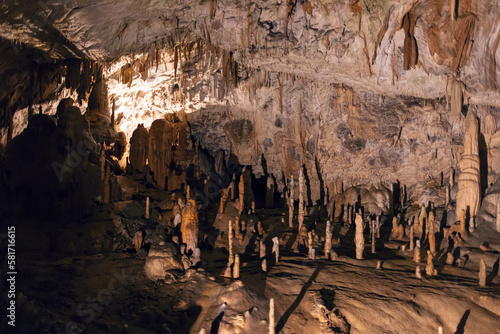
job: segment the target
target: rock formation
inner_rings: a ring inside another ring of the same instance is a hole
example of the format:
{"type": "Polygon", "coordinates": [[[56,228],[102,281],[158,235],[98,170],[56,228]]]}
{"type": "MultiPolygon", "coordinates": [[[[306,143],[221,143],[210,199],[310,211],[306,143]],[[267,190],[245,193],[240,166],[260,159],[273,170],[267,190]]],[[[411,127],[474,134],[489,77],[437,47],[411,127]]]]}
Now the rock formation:
{"type": "Polygon", "coordinates": [[[190,199],[182,211],[182,219],[181,226],[182,242],[187,245],[186,251],[193,251],[197,248],[198,238],[198,215],[195,201],[192,199],[190,199]]]}
{"type": "Polygon", "coordinates": [[[240,177],[239,186],[238,184],[239,200],[239,206],[238,211],[240,216],[244,209],[244,193],[245,189],[244,185],[243,172],[240,177]]]}
{"type": "Polygon", "coordinates": [[[235,257],[233,267],[233,279],[239,279],[240,275],[240,261],[239,254],[235,254],[235,257]]]}
{"type": "Polygon", "coordinates": [[[324,251],[325,257],[326,259],[330,259],[330,255],[332,244],[332,236],[330,220],[326,222],[325,241],[324,251]]]}
{"type": "Polygon", "coordinates": [[[130,164],[134,170],[142,171],[144,166],[146,165],[146,160],[148,156],[149,140],[149,134],[147,129],[142,125],[144,124],[139,124],[132,134],[130,141],[130,152],[129,156],[130,164]]]}
{"type": "Polygon", "coordinates": [[[456,216],[459,218],[463,209],[472,217],[476,217],[478,211],[481,198],[480,177],[480,165],[478,140],[479,132],[478,120],[473,112],[469,112],[466,118],[466,129],[463,142],[463,153],[460,160],[459,165],[460,170],[458,178],[458,192],[456,196],[456,216]]]}
{"type": "Polygon", "coordinates": [[[363,259],[363,255],[365,239],[364,240],[363,229],[363,220],[362,216],[358,213],[356,214],[355,225],[355,229],[356,227],[355,234],[356,255],[356,259],[363,259]]]}
{"type": "Polygon", "coordinates": [[[298,230],[300,230],[304,220],[304,188],[304,178],[302,169],[300,169],[299,174],[299,193],[298,214],[298,230]]]}
{"type": "Polygon", "coordinates": [[[279,259],[279,238],[277,237],[273,237],[272,240],[273,242],[272,253],[275,253],[275,262],[278,263],[279,259]]]}
{"type": "Polygon", "coordinates": [[[434,267],[433,260],[433,256],[432,254],[428,249],[427,254],[427,260],[426,271],[426,275],[430,277],[433,276],[437,275],[437,271],[434,267]]]}
{"type": "Polygon", "coordinates": [[[166,188],[166,178],[171,161],[172,137],[172,126],[166,119],[158,119],[153,122],[150,129],[149,134],[148,158],[150,167],[158,186],[164,189],[166,188]]]}
{"type": "Polygon", "coordinates": [[[294,206],[294,184],[293,175],[292,175],[289,186],[288,206],[289,210],[289,227],[292,228],[293,228],[293,224],[294,206]]]}

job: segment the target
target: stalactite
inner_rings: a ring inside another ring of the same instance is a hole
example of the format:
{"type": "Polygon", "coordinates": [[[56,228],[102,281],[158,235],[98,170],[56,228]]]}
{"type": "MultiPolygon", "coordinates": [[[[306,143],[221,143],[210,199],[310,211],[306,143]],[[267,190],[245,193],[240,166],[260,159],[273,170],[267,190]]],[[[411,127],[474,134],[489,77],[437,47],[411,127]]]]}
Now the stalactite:
{"type": "Polygon", "coordinates": [[[415,24],[414,19],[409,11],[403,18],[402,27],[405,31],[404,50],[404,70],[409,70],[414,67],[417,63],[418,59],[418,51],[416,41],[414,37],[414,32],[415,24]]]}

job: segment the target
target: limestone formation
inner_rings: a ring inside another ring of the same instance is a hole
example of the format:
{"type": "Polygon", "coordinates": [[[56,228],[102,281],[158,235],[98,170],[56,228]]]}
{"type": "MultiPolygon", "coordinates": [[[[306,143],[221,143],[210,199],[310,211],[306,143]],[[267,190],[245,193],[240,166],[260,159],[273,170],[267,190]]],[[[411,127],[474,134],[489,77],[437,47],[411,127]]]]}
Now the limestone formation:
{"type": "Polygon", "coordinates": [[[480,267],[478,276],[479,278],[479,286],[483,287],[486,286],[486,267],[485,262],[483,258],[481,258],[480,261],[480,267]]]}
{"type": "Polygon", "coordinates": [[[134,171],[142,171],[146,164],[146,160],[148,155],[149,139],[149,134],[147,129],[142,125],[144,124],[139,124],[132,134],[130,141],[130,154],[129,152],[130,163],[134,171]]]}
{"type": "Polygon", "coordinates": [[[462,209],[457,217],[459,218],[459,222],[460,224],[459,226],[460,230],[459,230],[462,236],[462,238],[466,238],[468,233],[467,234],[466,221],[466,213],[465,209],[462,209]]]}
{"type": "Polygon", "coordinates": [[[328,221],[326,222],[325,241],[324,252],[326,260],[327,259],[329,259],[331,254],[330,253],[332,245],[332,235],[330,221],[328,221]]]}
{"type": "Polygon", "coordinates": [[[235,238],[241,243],[243,240],[243,236],[240,229],[239,217],[236,217],[235,220],[235,224],[234,228],[235,238]]]}
{"type": "Polygon", "coordinates": [[[134,234],[133,243],[134,247],[137,253],[140,249],[141,249],[143,240],[143,235],[142,231],[138,231],[134,234]]]}
{"type": "Polygon", "coordinates": [[[240,261],[239,254],[235,254],[235,257],[233,267],[233,278],[235,279],[239,279],[240,275],[240,261]]]}
{"type": "Polygon", "coordinates": [[[421,210],[418,221],[419,223],[416,227],[416,231],[414,231],[420,235],[423,235],[425,221],[427,220],[427,212],[425,207],[423,206],[421,206],[421,210]]]}
{"type": "Polygon", "coordinates": [[[459,162],[460,172],[458,178],[458,191],[456,197],[456,214],[458,218],[461,214],[462,210],[464,210],[468,213],[470,217],[475,217],[479,209],[481,191],[480,184],[480,165],[478,140],[479,130],[478,121],[475,115],[472,111],[469,111],[466,118],[466,128],[463,143],[463,153],[459,162]]]}
{"type": "Polygon", "coordinates": [[[262,224],[259,220],[255,228],[255,234],[256,232],[258,236],[262,237],[264,236],[264,232],[265,232],[263,228],[262,224]]]}
{"type": "Polygon", "coordinates": [[[239,195],[239,206],[238,211],[240,216],[244,209],[244,185],[243,172],[240,176],[240,179],[238,187],[239,195]]]}
{"type": "Polygon", "coordinates": [[[146,199],[145,217],[147,219],[151,218],[150,217],[150,199],[148,196],[146,199]]]}
{"type": "Polygon", "coordinates": [[[267,260],[264,258],[261,263],[261,268],[262,272],[267,272],[267,260]]]}
{"type": "Polygon", "coordinates": [[[219,213],[221,213],[221,215],[224,211],[224,207],[225,203],[227,200],[229,193],[229,189],[227,188],[225,188],[221,190],[221,196],[219,209],[219,213]]]}
{"type": "Polygon", "coordinates": [[[363,257],[364,245],[365,241],[363,233],[363,220],[362,216],[358,213],[357,215],[356,213],[355,225],[356,223],[355,229],[356,227],[355,234],[356,255],[356,259],[363,259],[363,257]]]}
{"type": "Polygon", "coordinates": [[[434,215],[432,211],[430,213],[429,211],[428,226],[427,232],[428,230],[428,236],[429,248],[432,254],[435,254],[436,252],[436,244],[435,239],[434,226],[435,222],[434,219],[434,215]]]}
{"type": "Polygon", "coordinates": [[[377,263],[376,268],[377,270],[381,270],[382,268],[382,261],[378,260],[377,263]]]}
{"type": "Polygon", "coordinates": [[[234,201],[235,199],[236,184],[235,179],[235,174],[233,173],[232,179],[230,184],[228,188],[230,190],[231,194],[231,200],[234,201]]]}
{"type": "Polygon", "coordinates": [[[308,255],[309,259],[314,259],[313,250],[313,241],[312,232],[308,232],[308,255]]]}
{"type": "Polygon", "coordinates": [[[251,213],[254,214],[255,214],[255,203],[253,200],[251,203],[251,213]]]}
{"type": "Polygon", "coordinates": [[[420,263],[421,261],[421,256],[420,247],[417,245],[414,249],[414,254],[413,261],[416,263],[420,263]]]}
{"type": "Polygon", "coordinates": [[[229,221],[228,224],[228,249],[229,253],[228,262],[228,267],[232,265],[234,261],[233,250],[233,226],[231,221],[229,221]]]}
{"type": "Polygon", "coordinates": [[[198,238],[198,215],[195,201],[192,199],[190,199],[182,211],[182,219],[181,226],[182,242],[187,244],[186,251],[193,251],[197,248],[198,238]]]}
{"type": "Polygon", "coordinates": [[[421,269],[420,266],[417,266],[415,272],[416,276],[418,279],[422,279],[421,269]]]}
{"type": "Polygon", "coordinates": [[[259,257],[262,258],[260,259],[265,258],[266,254],[266,248],[265,244],[263,240],[260,240],[259,245],[259,257]]]}
{"type": "Polygon", "coordinates": [[[159,187],[166,189],[166,178],[171,161],[172,137],[173,135],[171,123],[164,119],[158,119],[153,122],[150,129],[149,134],[148,161],[155,180],[159,187]]]}
{"type": "Polygon", "coordinates": [[[269,308],[269,334],[275,334],[275,329],[274,308],[274,299],[272,298],[270,299],[269,308]]]}
{"type": "Polygon", "coordinates": [[[396,216],[392,218],[392,227],[391,238],[394,239],[398,238],[399,233],[398,224],[398,220],[396,216]]]}
{"type": "Polygon", "coordinates": [[[430,277],[433,276],[437,275],[437,271],[434,267],[433,260],[433,256],[432,254],[428,249],[427,254],[427,260],[426,271],[426,275],[430,277]]]}
{"type": "Polygon", "coordinates": [[[304,220],[304,192],[303,194],[304,188],[303,190],[304,184],[304,178],[302,169],[300,169],[299,176],[299,193],[298,214],[298,230],[300,230],[304,220]]]}
{"type": "Polygon", "coordinates": [[[374,254],[376,253],[376,249],[375,234],[376,236],[375,227],[375,221],[372,221],[371,224],[372,225],[371,232],[371,253],[374,254]]]}
{"type": "Polygon", "coordinates": [[[288,204],[289,210],[289,227],[292,228],[293,228],[293,224],[294,206],[294,183],[293,176],[292,176],[290,181],[289,192],[288,204]]]}
{"type": "Polygon", "coordinates": [[[411,225],[410,230],[410,249],[408,250],[413,251],[414,249],[414,225],[411,225]]]}
{"type": "Polygon", "coordinates": [[[455,259],[452,253],[453,252],[447,252],[446,264],[453,265],[455,261],[455,259]]]}
{"type": "Polygon", "coordinates": [[[277,237],[273,237],[272,240],[273,242],[272,253],[275,253],[275,262],[278,263],[279,259],[279,238],[277,237]]]}

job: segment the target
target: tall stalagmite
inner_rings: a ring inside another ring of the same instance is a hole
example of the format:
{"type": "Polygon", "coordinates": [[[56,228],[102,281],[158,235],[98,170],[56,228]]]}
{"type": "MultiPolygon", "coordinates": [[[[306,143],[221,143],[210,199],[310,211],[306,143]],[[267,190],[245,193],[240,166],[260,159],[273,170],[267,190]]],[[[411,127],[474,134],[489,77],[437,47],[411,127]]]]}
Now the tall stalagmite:
{"type": "Polygon", "coordinates": [[[142,171],[143,167],[145,166],[148,153],[149,139],[149,134],[147,129],[140,123],[134,131],[130,140],[130,154],[129,152],[130,159],[130,163],[133,169],[133,170],[137,170],[142,171]]]}
{"type": "Polygon", "coordinates": [[[154,174],[154,177],[159,187],[165,189],[166,181],[167,171],[171,161],[172,137],[173,135],[171,123],[164,119],[158,119],[152,123],[149,134],[149,140],[148,157],[151,170],[154,174]]]}
{"type": "Polygon", "coordinates": [[[298,214],[298,229],[300,232],[300,229],[303,223],[304,219],[304,178],[302,169],[300,169],[299,176],[299,193],[298,214]]]}
{"type": "Polygon", "coordinates": [[[461,159],[459,163],[460,173],[458,179],[458,192],[456,196],[456,214],[459,218],[462,209],[469,212],[470,217],[475,217],[479,209],[480,201],[480,164],[478,144],[478,121],[475,115],[471,112],[469,112],[466,118],[466,129],[463,143],[464,149],[461,159]]]}
{"type": "Polygon", "coordinates": [[[182,212],[181,232],[182,236],[182,242],[187,244],[186,251],[192,250],[194,252],[195,248],[197,248],[198,234],[198,215],[196,207],[196,203],[194,200],[190,199],[186,204],[182,212]]]}

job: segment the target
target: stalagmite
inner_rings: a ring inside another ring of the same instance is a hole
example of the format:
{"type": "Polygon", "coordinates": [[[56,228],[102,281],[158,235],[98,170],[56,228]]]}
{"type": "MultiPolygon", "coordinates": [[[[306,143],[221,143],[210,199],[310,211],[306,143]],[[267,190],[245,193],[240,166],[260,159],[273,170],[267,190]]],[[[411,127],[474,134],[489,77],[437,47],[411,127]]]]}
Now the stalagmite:
{"type": "Polygon", "coordinates": [[[415,272],[417,278],[421,279],[422,277],[421,270],[420,266],[417,266],[415,272]]]}
{"type": "Polygon", "coordinates": [[[145,217],[147,219],[151,218],[150,217],[150,199],[148,196],[146,199],[145,217]]]}
{"type": "Polygon", "coordinates": [[[433,276],[437,275],[437,271],[434,267],[433,262],[433,256],[432,254],[428,249],[427,254],[427,262],[426,271],[426,275],[430,277],[433,276]]]}
{"type": "Polygon", "coordinates": [[[186,200],[187,202],[190,198],[190,187],[191,186],[187,185],[186,190],[186,200]]]}
{"type": "Polygon", "coordinates": [[[314,259],[313,251],[312,240],[312,232],[308,232],[308,253],[309,259],[314,259]]]}
{"type": "Polygon", "coordinates": [[[231,200],[234,201],[235,199],[235,190],[236,184],[235,179],[235,175],[233,172],[232,180],[230,184],[229,188],[231,191],[231,200]]]}
{"type": "Polygon", "coordinates": [[[243,240],[243,235],[241,233],[239,219],[239,217],[236,217],[235,220],[235,224],[234,228],[235,238],[239,240],[241,243],[243,240]]]}
{"type": "Polygon", "coordinates": [[[371,233],[371,253],[374,254],[376,253],[376,249],[375,234],[376,236],[375,227],[375,221],[372,221],[371,226],[372,224],[371,233]]]}
{"type": "Polygon", "coordinates": [[[110,166],[108,165],[107,164],[106,169],[104,181],[103,200],[104,203],[110,203],[110,185],[109,181],[110,177],[110,166]]]}
{"type": "Polygon", "coordinates": [[[486,286],[486,266],[483,258],[481,258],[480,261],[480,267],[478,276],[479,278],[479,286],[484,287],[486,286]]]}
{"type": "Polygon", "coordinates": [[[332,239],[332,235],[330,221],[327,221],[326,223],[325,242],[324,251],[325,257],[326,259],[330,259],[331,246],[333,245],[331,243],[332,239]]]}
{"type": "Polygon", "coordinates": [[[134,171],[137,170],[142,171],[146,164],[147,154],[148,154],[149,136],[148,130],[140,123],[134,131],[130,140],[130,152],[129,150],[130,163],[134,171]]]}
{"type": "Polygon", "coordinates": [[[239,187],[238,185],[239,195],[239,211],[238,209],[240,216],[243,211],[244,207],[244,187],[243,172],[240,176],[239,187]]]}
{"type": "Polygon", "coordinates": [[[262,272],[267,272],[267,260],[264,258],[261,263],[261,268],[262,272]]]}
{"type": "Polygon", "coordinates": [[[160,188],[165,189],[166,187],[166,178],[168,170],[168,166],[170,166],[173,137],[173,131],[170,122],[164,119],[157,119],[152,124],[150,128],[149,135],[148,158],[148,162],[153,173],[156,182],[160,188]]]}
{"type": "MultiPolygon", "coordinates": [[[[462,210],[468,211],[470,217],[475,217],[479,209],[481,191],[480,188],[480,164],[479,155],[478,136],[479,132],[478,121],[473,112],[469,111],[466,120],[466,127],[463,144],[464,150],[460,162],[459,161],[460,173],[458,179],[458,191],[456,197],[456,214],[458,218],[462,210]]],[[[467,238],[466,233],[461,238],[467,238]]]]}
{"type": "Polygon", "coordinates": [[[425,207],[423,205],[421,208],[421,212],[419,216],[419,223],[415,232],[419,234],[422,234],[424,230],[424,224],[427,219],[427,212],[425,207]]]}
{"type": "Polygon", "coordinates": [[[434,254],[436,253],[435,237],[434,230],[434,215],[432,211],[430,213],[429,211],[428,226],[428,230],[427,228],[428,234],[428,236],[429,248],[433,255],[434,254]]]}
{"type": "Polygon", "coordinates": [[[259,257],[261,258],[265,258],[266,254],[266,248],[265,244],[263,240],[260,240],[259,245],[259,257]]]}
{"type": "Polygon", "coordinates": [[[221,195],[219,210],[219,214],[220,212],[222,214],[224,211],[224,207],[225,203],[227,200],[229,192],[229,189],[227,188],[223,189],[222,188],[221,195]]]}
{"type": "Polygon", "coordinates": [[[380,216],[377,216],[376,219],[376,226],[377,226],[376,228],[377,238],[380,239],[380,229],[381,225],[380,220],[380,216]]]}
{"type": "Polygon", "coordinates": [[[235,256],[233,268],[233,277],[234,279],[238,279],[240,276],[240,261],[239,254],[235,254],[235,256]]]}
{"type": "Polygon", "coordinates": [[[143,237],[143,233],[142,231],[138,231],[134,234],[133,243],[134,247],[137,253],[141,248],[142,246],[143,237]]]}
{"type": "MultiPolygon", "coordinates": [[[[292,175],[290,183],[289,196],[289,227],[292,228],[293,228],[293,224],[294,204],[294,182],[293,177],[292,175]]],[[[300,232],[300,227],[299,230],[300,232]]]]}
{"type": "Polygon", "coordinates": [[[229,250],[228,267],[232,265],[234,261],[233,254],[233,230],[232,223],[230,220],[228,223],[228,246],[229,250]]]}
{"type": "Polygon", "coordinates": [[[187,245],[186,252],[190,250],[194,252],[197,247],[198,237],[198,214],[196,208],[196,202],[191,198],[186,204],[182,211],[182,219],[181,226],[182,242],[187,245]]]}
{"type": "Polygon", "coordinates": [[[377,270],[381,270],[382,268],[382,261],[378,260],[377,263],[376,268],[377,270]]]}
{"type": "Polygon", "coordinates": [[[304,182],[304,178],[302,169],[300,169],[299,174],[299,193],[298,214],[298,227],[299,231],[303,223],[304,219],[304,193],[303,195],[304,188],[303,190],[304,182]]]}
{"type": "Polygon", "coordinates": [[[273,243],[272,252],[275,253],[275,258],[277,264],[279,260],[279,238],[277,237],[273,237],[272,239],[273,243]]]}
{"type": "Polygon", "coordinates": [[[251,213],[254,214],[255,214],[255,203],[253,200],[251,203],[251,213]]]}
{"type": "Polygon", "coordinates": [[[269,314],[269,334],[275,334],[275,329],[274,308],[274,299],[272,298],[270,299],[269,314]]]}
{"type": "Polygon", "coordinates": [[[414,249],[414,255],[413,260],[415,263],[419,263],[421,262],[421,258],[420,247],[417,245],[414,249]]]}
{"type": "Polygon", "coordinates": [[[395,215],[392,220],[392,225],[391,238],[395,239],[396,238],[398,237],[398,225],[397,218],[395,215]]]}
{"type": "Polygon", "coordinates": [[[355,225],[356,223],[355,229],[356,227],[355,234],[356,255],[356,259],[363,259],[363,255],[364,245],[365,241],[363,233],[363,220],[361,215],[360,214],[356,214],[355,225]]]}
{"type": "Polygon", "coordinates": [[[408,250],[413,251],[414,249],[414,225],[411,225],[410,230],[410,249],[408,250]]]}

